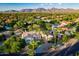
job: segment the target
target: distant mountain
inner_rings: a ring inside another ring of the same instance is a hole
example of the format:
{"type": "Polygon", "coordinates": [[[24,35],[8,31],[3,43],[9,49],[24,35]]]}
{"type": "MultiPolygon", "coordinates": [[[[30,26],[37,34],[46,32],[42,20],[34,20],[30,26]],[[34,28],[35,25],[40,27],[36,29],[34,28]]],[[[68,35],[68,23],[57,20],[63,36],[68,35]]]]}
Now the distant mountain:
{"type": "Polygon", "coordinates": [[[8,10],[6,11],[2,11],[5,12],[20,12],[17,10],[8,10]]]}
{"type": "Polygon", "coordinates": [[[63,12],[69,13],[70,11],[70,13],[77,12],[79,13],[79,9],[74,9],[66,8],[68,9],[58,8],[54,8],[48,9],[42,8],[39,8],[35,9],[26,9],[16,10],[12,10],[2,11],[5,12],[46,12],[47,14],[47,12],[51,13],[58,12],[62,13],[63,12]]]}
{"type": "Polygon", "coordinates": [[[32,9],[24,9],[20,10],[20,12],[32,12],[34,10],[32,9]]]}

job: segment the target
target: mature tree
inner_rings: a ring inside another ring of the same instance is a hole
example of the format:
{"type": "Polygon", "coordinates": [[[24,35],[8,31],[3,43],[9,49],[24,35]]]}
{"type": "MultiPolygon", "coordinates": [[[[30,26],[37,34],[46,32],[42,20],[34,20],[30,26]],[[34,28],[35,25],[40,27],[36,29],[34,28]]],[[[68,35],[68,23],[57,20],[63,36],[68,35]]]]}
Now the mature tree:
{"type": "Polygon", "coordinates": [[[23,39],[17,38],[13,36],[12,36],[6,40],[3,44],[4,48],[5,46],[4,52],[11,53],[15,53],[20,52],[20,50],[25,46],[24,43],[23,39]],[[22,46],[23,44],[23,47],[22,46]]]}
{"type": "Polygon", "coordinates": [[[76,31],[78,31],[79,33],[79,21],[76,26],[76,31]]]}
{"type": "Polygon", "coordinates": [[[0,34],[0,41],[4,41],[4,35],[2,34],[0,34]]]}
{"type": "Polygon", "coordinates": [[[67,42],[69,38],[68,36],[64,34],[62,41],[63,42],[67,42]]]}
{"type": "Polygon", "coordinates": [[[35,50],[38,46],[38,42],[33,40],[33,42],[32,40],[28,46],[29,49],[27,50],[27,54],[30,55],[34,56],[33,55],[35,54],[35,50]]]}
{"type": "Polygon", "coordinates": [[[20,44],[19,42],[14,42],[11,47],[11,53],[15,53],[20,52],[21,49],[20,44]]]}

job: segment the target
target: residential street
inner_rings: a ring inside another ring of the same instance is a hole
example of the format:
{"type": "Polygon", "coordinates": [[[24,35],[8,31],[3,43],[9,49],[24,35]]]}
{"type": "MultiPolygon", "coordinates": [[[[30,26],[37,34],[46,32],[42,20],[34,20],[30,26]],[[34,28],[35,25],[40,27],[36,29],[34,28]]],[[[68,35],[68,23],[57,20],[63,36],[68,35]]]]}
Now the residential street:
{"type": "Polygon", "coordinates": [[[74,55],[75,52],[79,51],[79,46],[78,48],[79,44],[79,41],[75,39],[70,39],[72,40],[68,40],[70,41],[68,42],[63,46],[58,48],[54,51],[49,52],[51,53],[46,54],[44,55],[51,56],[65,56],[74,55]],[[69,44],[69,45],[68,46],[68,44],[69,44]]]}

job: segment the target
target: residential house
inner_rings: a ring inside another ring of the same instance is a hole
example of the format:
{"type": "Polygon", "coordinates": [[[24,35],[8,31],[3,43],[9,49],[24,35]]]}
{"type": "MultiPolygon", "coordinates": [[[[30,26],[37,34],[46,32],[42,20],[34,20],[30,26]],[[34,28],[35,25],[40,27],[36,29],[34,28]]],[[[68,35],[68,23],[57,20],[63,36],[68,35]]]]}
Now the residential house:
{"type": "Polygon", "coordinates": [[[28,43],[32,41],[33,40],[40,40],[41,39],[40,35],[37,34],[33,32],[23,32],[22,35],[22,39],[25,39],[26,43],[28,43]]]}
{"type": "Polygon", "coordinates": [[[4,36],[4,40],[5,40],[11,36],[12,32],[10,31],[5,31],[0,33],[1,34],[5,35],[4,36]]]}
{"type": "Polygon", "coordinates": [[[42,21],[47,22],[48,22],[48,23],[52,21],[49,19],[45,20],[42,21]]]}
{"type": "Polygon", "coordinates": [[[10,30],[12,28],[9,26],[5,26],[3,27],[7,30],[10,30]]]}
{"type": "Polygon", "coordinates": [[[37,16],[34,18],[38,19],[41,19],[41,16],[37,16]]]}
{"type": "Polygon", "coordinates": [[[62,27],[61,29],[62,31],[66,31],[70,30],[70,29],[66,27],[62,27]]]}
{"type": "Polygon", "coordinates": [[[65,34],[69,36],[71,35],[69,31],[65,31],[65,34]]]}
{"type": "Polygon", "coordinates": [[[73,22],[63,21],[62,21],[60,25],[57,27],[63,27],[73,22]]]}
{"type": "Polygon", "coordinates": [[[53,39],[55,37],[53,35],[49,34],[47,38],[48,40],[49,41],[53,39]]]}
{"type": "Polygon", "coordinates": [[[23,31],[20,29],[16,29],[18,30],[14,31],[14,34],[17,36],[21,35],[23,31]]]}
{"type": "Polygon", "coordinates": [[[58,28],[58,24],[52,24],[52,29],[57,28],[58,28]]]}
{"type": "Polygon", "coordinates": [[[47,17],[41,17],[42,21],[43,20],[47,19],[47,17]]]}

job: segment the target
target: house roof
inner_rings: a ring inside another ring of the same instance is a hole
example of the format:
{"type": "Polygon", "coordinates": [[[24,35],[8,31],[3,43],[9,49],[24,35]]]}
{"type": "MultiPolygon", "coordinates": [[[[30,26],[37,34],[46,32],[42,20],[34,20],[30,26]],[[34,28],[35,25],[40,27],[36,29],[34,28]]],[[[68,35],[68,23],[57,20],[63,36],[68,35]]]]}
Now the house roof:
{"type": "Polygon", "coordinates": [[[59,27],[63,27],[68,24],[72,23],[73,22],[66,21],[62,21],[60,25],[59,26],[59,27]]]}
{"type": "Polygon", "coordinates": [[[40,34],[37,32],[29,31],[31,32],[23,32],[22,34],[22,38],[29,36],[34,37],[40,37],[40,34]]]}
{"type": "Polygon", "coordinates": [[[60,28],[63,30],[70,30],[68,28],[62,27],[64,28],[60,28]]]}
{"type": "Polygon", "coordinates": [[[22,34],[22,38],[26,37],[27,35],[28,37],[29,32],[23,32],[22,34]]]}
{"type": "Polygon", "coordinates": [[[22,34],[27,36],[29,33],[30,32],[22,32],[24,33],[22,34]]]}

